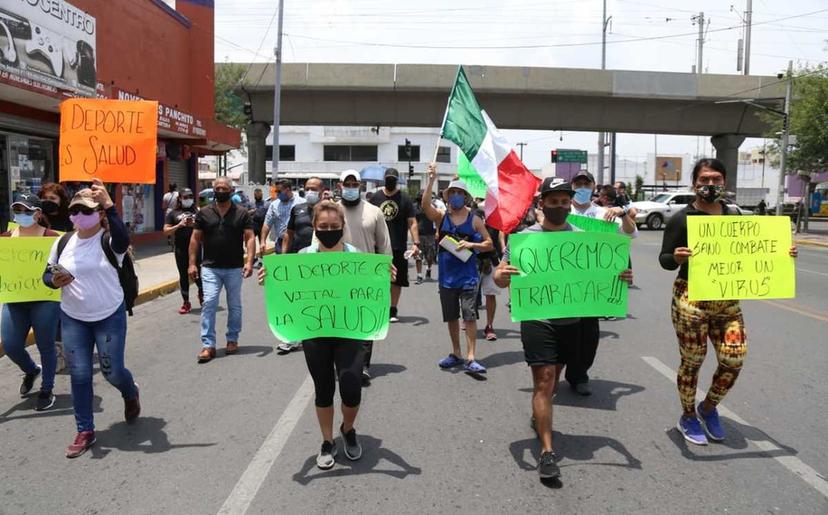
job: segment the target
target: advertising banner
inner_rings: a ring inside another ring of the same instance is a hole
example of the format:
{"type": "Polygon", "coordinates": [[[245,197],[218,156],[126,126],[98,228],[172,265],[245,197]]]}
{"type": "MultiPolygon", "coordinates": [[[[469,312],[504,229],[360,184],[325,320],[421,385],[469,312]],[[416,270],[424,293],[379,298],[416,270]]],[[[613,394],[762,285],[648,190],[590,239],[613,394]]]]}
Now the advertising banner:
{"type": "Polygon", "coordinates": [[[676,182],[681,180],[682,164],[682,157],[670,157],[658,156],[657,158],[655,178],[657,182],[661,181],[663,182],[667,181],[676,182]]]}

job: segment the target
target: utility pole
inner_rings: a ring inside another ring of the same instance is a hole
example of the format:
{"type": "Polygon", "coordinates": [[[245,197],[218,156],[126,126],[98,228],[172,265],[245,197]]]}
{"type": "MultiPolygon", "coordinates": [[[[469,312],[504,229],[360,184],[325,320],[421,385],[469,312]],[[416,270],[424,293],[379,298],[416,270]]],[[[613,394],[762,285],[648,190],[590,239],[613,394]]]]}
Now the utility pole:
{"type": "Polygon", "coordinates": [[[744,54],[744,64],[743,71],[744,75],[749,75],[750,65],[751,32],[752,18],[752,0],[747,0],[747,8],[745,14],[745,31],[744,54]]]}
{"type": "MultiPolygon", "coordinates": [[[[602,130],[598,135],[598,144],[597,165],[598,169],[597,178],[597,184],[604,184],[604,161],[605,139],[605,134],[602,130]]],[[[607,18],[607,4],[606,0],[603,0],[603,11],[602,46],[601,69],[606,70],[606,38],[608,25],[612,17],[607,18]]]]}
{"type": "Polygon", "coordinates": [[[525,142],[518,142],[516,145],[520,147],[520,160],[523,161],[523,148],[529,144],[525,142]]]}
{"type": "Polygon", "coordinates": [[[274,184],[278,178],[279,161],[280,153],[279,139],[280,133],[280,111],[281,89],[282,40],[283,26],[283,22],[284,0],[278,0],[278,16],[277,43],[274,49],[275,61],[275,70],[273,124],[273,129],[272,174],[272,180],[274,184]]]}
{"type": "Polygon", "coordinates": [[[789,143],[789,129],[790,107],[792,95],[792,72],[793,68],[792,61],[789,61],[787,73],[787,79],[782,134],[779,177],[777,198],[776,215],[780,216],[782,215],[784,199],[787,158],[788,147],[789,143]]]}
{"type": "Polygon", "coordinates": [[[698,45],[697,52],[696,74],[703,74],[703,49],[704,41],[705,19],[704,13],[701,12],[696,16],[691,17],[691,21],[699,26],[699,35],[697,41],[698,45]]]}

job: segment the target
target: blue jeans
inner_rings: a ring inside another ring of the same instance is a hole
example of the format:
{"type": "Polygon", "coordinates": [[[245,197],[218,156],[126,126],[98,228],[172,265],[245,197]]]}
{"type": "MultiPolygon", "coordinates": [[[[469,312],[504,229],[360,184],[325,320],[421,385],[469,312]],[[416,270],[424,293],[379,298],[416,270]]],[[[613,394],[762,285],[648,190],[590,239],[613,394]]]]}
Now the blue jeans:
{"type": "Polygon", "coordinates": [[[216,332],[215,321],[222,285],[225,289],[228,308],[228,317],[226,337],[227,342],[237,342],[242,328],[242,313],[241,290],[243,278],[242,268],[218,268],[202,267],[201,272],[204,300],[201,313],[201,338],[203,347],[216,348],[216,332]]]}
{"type": "Polygon", "coordinates": [[[70,369],[73,404],[78,432],[94,430],[93,413],[93,387],[92,383],[93,371],[93,349],[97,346],[100,368],[105,379],[120,391],[124,399],[132,399],[139,395],[131,373],[124,365],[124,354],[127,325],[125,307],[123,303],[115,313],[100,321],[90,322],[81,321],[73,318],[61,311],[62,335],[67,359],[70,369]]]}
{"type": "Polygon", "coordinates": [[[59,318],[60,306],[59,302],[45,301],[36,301],[7,304],[3,305],[2,314],[2,327],[0,336],[6,355],[26,374],[37,372],[37,366],[25,349],[26,341],[30,328],[34,331],[35,339],[40,355],[42,369],[41,390],[53,390],[57,364],[57,354],[55,344],[59,318]]]}

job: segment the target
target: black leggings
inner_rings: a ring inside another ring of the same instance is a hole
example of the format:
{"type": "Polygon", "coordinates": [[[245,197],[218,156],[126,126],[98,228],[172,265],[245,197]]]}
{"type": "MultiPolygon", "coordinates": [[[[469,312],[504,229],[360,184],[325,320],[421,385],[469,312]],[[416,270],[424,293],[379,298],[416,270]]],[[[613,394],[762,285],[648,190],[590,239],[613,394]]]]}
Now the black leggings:
{"type": "Polygon", "coordinates": [[[308,369],[313,379],[315,388],[315,405],[321,408],[332,407],[334,398],[336,374],[339,378],[341,403],[348,407],[358,407],[361,401],[361,375],[363,364],[364,345],[362,341],[339,338],[316,338],[303,341],[304,353],[308,369]]]}
{"type": "MultiPolygon", "coordinates": [[[[190,282],[188,273],[189,261],[189,254],[187,249],[181,249],[175,248],[175,258],[179,276],[179,282],[181,294],[184,301],[189,301],[189,296],[190,282]]],[[[200,294],[202,291],[202,283],[200,273],[195,282],[200,294]]],[[[197,260],[197,264],[200,269],[201,263],[200,256],[197,260]]]]}

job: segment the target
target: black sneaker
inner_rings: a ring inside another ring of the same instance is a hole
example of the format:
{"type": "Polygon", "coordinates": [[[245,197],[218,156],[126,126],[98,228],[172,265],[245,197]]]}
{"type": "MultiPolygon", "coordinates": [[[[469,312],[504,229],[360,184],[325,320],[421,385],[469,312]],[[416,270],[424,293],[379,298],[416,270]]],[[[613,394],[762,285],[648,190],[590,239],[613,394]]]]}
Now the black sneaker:
{"type": "Polygon", "coordinates": [[[361,383],[363,387],[367,387],[371,385],[371,377],[367,370],[363,369],[361,377],[361,383]]]}
{"type": "Polygon", "coordinates": [[[41,373],[42,368],[38,366],[35,372],[25,374],[19,390],[21,397],[26,396],[32,389],[34,385],[35,380],[41,373]]]}
{"type": "Polygon", "coordinates": [[[427,269],[425,274],[425,278],[426,280],[430,280],[432,278],[431,269],[427,269]]]}
{"type": "Polygon", "coordinates": [[[55,401],[55,397],[51,390],[41,390],[38,395],[35,408],[36,411],[44,411],[50,408],[54,405],[55,401]]]}
{"type": "Polygon", "coordinates": [[[354,428],[345,433],[343,429],[343,425],[340,425],[340,431],[344,444],[344,451],[347,458],[352,461],[359,460],[362,454],[362,447],[357,438],[357,435],[354,428]]]}
{"type": "Polygon", "coordinates": [[[335,457],[337,454],[337,449],[335,443],[327,441],[324,441],[322,445],[319,453],[316,459],[317,467],[323,470],[331,469],[335,463],[335,457]]]}
{"type": "Polygon", "coordinates": [[[559,478],[561,474],[558,466],[556,462],[556,455],[553,451],[542,452],[538,466],[538,472],[541,479],[550,479],[559,478]]]}

